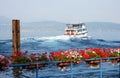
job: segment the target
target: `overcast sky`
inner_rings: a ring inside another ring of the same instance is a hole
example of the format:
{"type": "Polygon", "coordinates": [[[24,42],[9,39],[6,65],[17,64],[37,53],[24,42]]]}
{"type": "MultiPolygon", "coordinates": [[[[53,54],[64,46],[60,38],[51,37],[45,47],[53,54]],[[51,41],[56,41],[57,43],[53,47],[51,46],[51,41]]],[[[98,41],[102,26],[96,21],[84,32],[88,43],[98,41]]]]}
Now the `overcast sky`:
{"type": "Polygon", "coordinates": [[[69,22],[81,22],[79,21],[86,22],[111,22],[120,23],[120,0],[0,0],[0,16],[5,16],[9,18],[13,18],[20,19],[20,20],[25,22],[38,21],[52,21],[69,22]]]}

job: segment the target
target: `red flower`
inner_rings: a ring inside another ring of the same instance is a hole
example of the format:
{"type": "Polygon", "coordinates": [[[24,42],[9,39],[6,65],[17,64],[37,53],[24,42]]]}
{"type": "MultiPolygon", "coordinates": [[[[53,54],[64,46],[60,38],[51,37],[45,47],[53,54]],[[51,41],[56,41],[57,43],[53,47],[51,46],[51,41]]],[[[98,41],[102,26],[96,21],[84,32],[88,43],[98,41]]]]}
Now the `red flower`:
{"type": "Polygon", "coordinates": [[[14,52],[13,57],[14,59],[17,58],[17,57],[22,55],[22,53],[20,52],[14,52]]]}
{"type": "Polygon", "coordinates": [[[83,57],[84,59],[88,59],[89,57],[89,55],[88,54],[84,54],[83,57]]]}
{"type": "Polygon", "coordinates": [[[110,55],[106,52],[103,52],[101,56],[102,58],[106,58],[110,55]]]}
{"type": "Polygon", "coordinates": [[[85,54],[85,50],[80,50],[79,54],[84,55],[85,54]]]}

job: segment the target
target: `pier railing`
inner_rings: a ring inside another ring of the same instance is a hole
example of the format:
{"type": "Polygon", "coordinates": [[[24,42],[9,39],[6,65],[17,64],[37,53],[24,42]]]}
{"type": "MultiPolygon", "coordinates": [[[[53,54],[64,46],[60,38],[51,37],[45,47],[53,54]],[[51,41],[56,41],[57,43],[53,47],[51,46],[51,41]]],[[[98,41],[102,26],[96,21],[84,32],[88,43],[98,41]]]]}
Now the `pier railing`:
{"type": "Polygon", "coordinates": [[[8,66],[13,67],[22,67],[26,66],[35,65],[35,69],[36,69],[34,74],[30,76],[27,76],[24,74],[23,73],[24,77],[29,78],[60,78],[58,77],[63,78],[110,78],[114,76],[114,78],[119,78],[120,76],[120,61],[118,64],[117,62],[113,64],[111,62],[112,59],[115,59],[119,57],[112,57],[110,58],[104,58],[106,59],[103,59],[107,61],[105,62],[104,63],[102,58],[88,59],[84,61],[81,61],[80,64],[74,64],[73,62],[69,62],[69,65],[65,67],[64,66],[61,68],[58,66],[57,65],[63,61],[57,61],[41,62],[37,63],[23,64],[11,64],[8,66]],[[86,62],[86,61],[90,61],[92,60],[98,60],[100,61],[99,65],[100,66],[96,68],[92,68],[88,67],[87,63],[86,62]],[[39,68],[39,64],[46,64],[46,66],[44,67],[39,68]]]}

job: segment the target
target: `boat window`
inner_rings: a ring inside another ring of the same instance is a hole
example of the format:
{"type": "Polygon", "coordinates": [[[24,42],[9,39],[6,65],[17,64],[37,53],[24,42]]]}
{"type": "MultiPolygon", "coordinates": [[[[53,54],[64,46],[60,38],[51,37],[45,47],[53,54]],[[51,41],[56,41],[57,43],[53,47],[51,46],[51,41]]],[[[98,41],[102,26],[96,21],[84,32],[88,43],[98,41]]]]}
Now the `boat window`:
{"type": "Polygon", "coordinates": [[[83,29],[79,29],[78,32],[81,32],[82,30],[83,29]]]}
{"type": "Polygon", "coordinates": [[[74,30],[71,30],[71,32],[74,32],[74,30]]]}
{"type": "Polygon", "coordinates": [[[66,30],[66,32],[70,32],[70,30],[66,30]]]}
{"type": "Polygon", "coordinates": [[[83,29],[83,31],[86,31],[86,29],[83,29]]]}

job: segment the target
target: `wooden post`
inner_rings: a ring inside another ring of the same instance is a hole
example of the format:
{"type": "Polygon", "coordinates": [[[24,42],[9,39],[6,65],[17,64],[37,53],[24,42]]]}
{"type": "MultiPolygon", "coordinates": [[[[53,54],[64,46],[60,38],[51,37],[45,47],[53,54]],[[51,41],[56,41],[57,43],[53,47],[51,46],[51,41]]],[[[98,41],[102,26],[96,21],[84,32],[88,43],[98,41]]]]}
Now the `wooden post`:
{"type": "Polygon", "coordinates": [[[12,41],[13,39],[12,47],[13,51],[12,55],[14,56],[14,52],[20,52],[20,20],[12,20],[12,41]]]}

